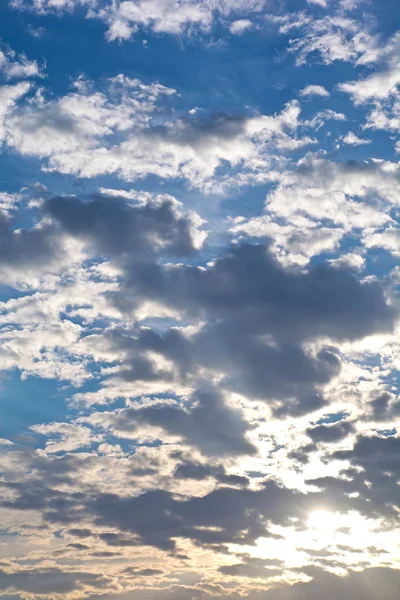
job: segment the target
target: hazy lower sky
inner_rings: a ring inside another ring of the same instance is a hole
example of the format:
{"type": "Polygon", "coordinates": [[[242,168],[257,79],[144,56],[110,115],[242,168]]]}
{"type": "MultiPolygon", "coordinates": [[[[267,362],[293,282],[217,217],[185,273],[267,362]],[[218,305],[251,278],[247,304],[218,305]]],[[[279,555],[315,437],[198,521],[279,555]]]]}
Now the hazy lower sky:
{"type": "Polygon", "coordinates": [[[1,0],[0,15],[0,600],[397,600],[400,583],[400,505],[399,294],[400,272],[400,8],[394,0],[1,0]]]}

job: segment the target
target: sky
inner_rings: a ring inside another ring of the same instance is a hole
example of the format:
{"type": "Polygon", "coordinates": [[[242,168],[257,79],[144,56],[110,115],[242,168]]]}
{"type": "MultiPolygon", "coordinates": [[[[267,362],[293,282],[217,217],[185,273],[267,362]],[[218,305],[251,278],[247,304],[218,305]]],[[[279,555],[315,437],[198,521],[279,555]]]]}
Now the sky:
{"type": "Polygon", "coordinates": [[[396,600],[400,584],[400,342],[400,10],[395,0],[1,0],[0,13],[0,600],[349,600],[396,600]]]}

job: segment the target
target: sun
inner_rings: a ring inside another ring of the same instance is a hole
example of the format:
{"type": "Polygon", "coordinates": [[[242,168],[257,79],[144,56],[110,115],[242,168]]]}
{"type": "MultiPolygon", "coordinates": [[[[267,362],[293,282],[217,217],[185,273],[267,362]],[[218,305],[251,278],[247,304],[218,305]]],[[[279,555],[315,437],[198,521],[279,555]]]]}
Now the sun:
{"type": "Polygon", "coordinates": [[[307,521],[307,525],[309,529],[327,533],[332,532],[343,526],[343,519],[342,515],[327,510],[321,509],[312,511],[307,521]]]}
{"type": "Polygon", "coordinates": [[[343,514],[325,509],[317,509],[311,512],[307,521],[308,535],[313,541],[321,543],[341,543],[349,546],[350,539],[354,543],[355,539],[359,548],[364,548],[372,544],[372,539],[371,522],[355,511],[343,514]]]}

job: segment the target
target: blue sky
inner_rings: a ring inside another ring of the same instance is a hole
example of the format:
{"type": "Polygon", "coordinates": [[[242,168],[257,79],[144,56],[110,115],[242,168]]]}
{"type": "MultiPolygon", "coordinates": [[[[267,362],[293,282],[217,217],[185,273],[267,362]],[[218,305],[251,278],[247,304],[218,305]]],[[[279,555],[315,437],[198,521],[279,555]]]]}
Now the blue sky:
{"type": "Polygon", "coordinates": [[[4,0],[0,6],[0,499],[0,598],[7,600],[243,600],[396,599],[399,585],[399,501],[400,427],[399,374],[400,14],[395,0],[97,0],[4,0]]]}

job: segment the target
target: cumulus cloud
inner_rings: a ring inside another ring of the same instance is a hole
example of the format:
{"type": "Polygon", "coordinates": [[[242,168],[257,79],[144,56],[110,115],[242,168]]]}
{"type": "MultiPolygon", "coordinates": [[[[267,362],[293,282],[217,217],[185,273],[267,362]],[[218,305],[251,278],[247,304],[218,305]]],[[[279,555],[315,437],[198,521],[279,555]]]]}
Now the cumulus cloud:
{"type": "Polygon", "coordinates": [[[3,86],[0,87],[0,143],[3,142],[6,135],[5,122],[10,111],[14,108],[17,101],[25,95],[27,94],[30,88],[30,84],[26,82],[22,82],[15,85],[3,86]]]}
{"type": "Polygon", "coordinates": [[[398,164],[377,160],[361,163],[355,161],[341,162],[334,162],[314,154],[308,154],[298,162],[297,169],[282,175],[280,184],[266,197],[266,215],[249,220],[239,219],[233,224],[232,231],[238,234],[244,234],[254,237],[272,237],[278,252],[283,250],[293,262],[304,264],[313,256],[322,252],[335,250],[341,238],[349,232],[355,233],[359,230],[365,230],[369,233],[360,239],[366,240],[375,233],[381,232],[394,226],[391,216],[391,210],[398,205],[398,164]],[[327,222],[331,224],[329,228],[324,227],[327,222]]]}
{"type": "Polygon", "coordinates": [[[152,202],[134,205],[122,198],[100,195],[86,202],[76,197],[52,197],[47,200],[44,208],[46,213],[52,216],[66,233],[93,244],[95,252],[111,256],[132,255],[152,255],[163,254],[177,256],[191,255],[201,243],[204,237],[197,228],[203,222],[195,215],[184,217],[180,210],[181,206],[173,197],[164,196],[152,202]]]}
{"type": "Polygon", "coordinates": [[[236,456],[242,454],[254,454],[257,449],[246,439],[245,434],[249,427],[238,410],[227,407],[221,394],[215,390],[200,389],[192,400],[192,405],[189,410],[170,403],[165,404],[161,402],[146,406],[140,406],[111,413],[103,418],[99,415],[102,425],[112,431],[113,435],[120,437],[135,437],[141,435],[141,428],[146,425],[151,428],[163,430],[172,436],[177,436],[184,439],[201,450],[205,455],[226,456],[236,456]]]}
{"type": "Polygon", "coordinates": [[[317,443],[320,442],[325,443],[336,442],[346,437],[353,431],[353,427],[351,423],[347,422],[340,422],[339,424],[327,425],[318,425],[315,427],[307,429],[307,433],[312,440],[317,443]]]}
{"type": "Polygon", "coordinates": [[[18,56],[10,50],[6,51],[0,49],[0,73],[4,76],[6,80],[19,79],[25,79],[38,76],[40,74],[39,67],[36,61],[29,61],[25,55],[18,56]]]}
{"type": "Polygon", "coordinates": [[[60,251],[55,234],[51,227],[45,224],[26,230],[17,229],[13,223],[13,219],[3,214],[0,217],[0,264],[17,268],[40,264],[48,264],[49,257],[56,258],[56,253],[60,251]]]}
{"type": "Polygon", "coordinates": [[[371,143],[371,140],[363,138],[359,138],[354,132],[350,131],[344,136],[342,140],[344,144],[348,145],[357,146],[369,144],[371,143]]]}
{"type": "MultiPolygon", "coordinates": [[[[188,331],[172,328],[160,333],[147,326],[131,332],[114,328],[102,335],[89,336],[85,341],[86,352],[100,352],[99,357],[107,358],[118,357],[122,362],[121,367],[113,370],[104,393],[112,393],[113,387],[125,389],[128,383],[149,393],[169,393],[195,385],[204,369],[215,377],[230,390],[271,403],[277,414],[303,414],[314,411],[324,405],[323,389],[340,371],[340,359],[338,351],[331,347],[321,347],[315,351],[303,345],[318,340],[342,341],[359,339],[373,334],[393,331],[396,310],[387,303],[383,289],[377,282],[361,280],[356,272],[347,266],[317,265],[304,272],[298,269],[285,269],[275,261],[265,246],[244,245],[221,257],[206,268],[181,265],[161,266],[149,261],[130,263],[124,266],[129,280],[113,297],[120,309],[129,313],[143,302],[151,301],[169,308],[186,319],[202,320],[203,325],[188,331]]],[[[161,415],[163,408],[144,411],[161,415]]],[[[166,408],[166,414],[178,414],[176,409],[166,408]]],[[[139,419],[140,411],[131,414],[139,419]]]]}
{"type": "Polygon", "coordinates": [[[165,179],[182,178],[193,186],[217,191],[229,186],[269,180],[275,177],[274,164],[279,162],[275,156],[276,151],[288,153],[316,142],[308,136],[297,136],[301,125],[299,104],[295,101],[288,103],[280,113],[273,115],[254,114],[242,115],[189,113],[181,115],[171,115],[167,101],[175,95],[175,91],[158,84],[145,85],[139,81],[120,76],[108,81],[105,91],[94,91],[85,80],[79,80],[76,84],[78,90],[56,100],[47,100],[40,92],[26,105],[9,107],[5,129],[8,146],[25,156],[37,157],[43,160],[43,169],[88,178],[109,174],[116,174],[129,181],[152,175],[165,179]],[[220,176],[225,164],[230,166],[230,173],[220,176]]]}

